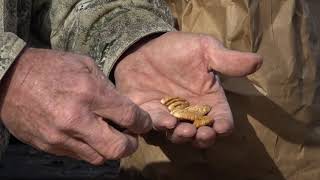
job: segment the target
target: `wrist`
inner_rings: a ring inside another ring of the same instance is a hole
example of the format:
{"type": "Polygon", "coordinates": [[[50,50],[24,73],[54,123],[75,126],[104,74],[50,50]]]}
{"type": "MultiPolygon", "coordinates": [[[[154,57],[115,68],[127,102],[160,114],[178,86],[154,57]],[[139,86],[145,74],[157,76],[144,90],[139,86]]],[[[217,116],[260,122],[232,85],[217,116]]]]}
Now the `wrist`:
{"type": "Polygon", "coordinates": [[[0,85],[0,118],[2,122],[6,120],[6,117],[8,117],[8,114],[12,113],[12,110],[8,104],[9,101],[15,102],[16,101],[12,99],[16,99],[18,96],[14,94],[16,93],[18,88],[22,86],[22,85],[26,80],[26,78],[32,68],[32,63],[26,59],[25,58],[26,54],[30,53],[31,48],[24,48],[17,57],[4,76],[1,80],[0,85]]]}
{"type": "Polygon", "coordinates": [[[14,61],[10,67],[4,75],[0,82],[0,95],[2,100],[3,95],[7,93],[6,92],[13,76],[15,71],[16,71],[17,67],[17,64],[19,64],[20,59],[22,55],[26,52],[28,48],[25,47],[25,48],[21,50],[21,51],[14,61]]]}

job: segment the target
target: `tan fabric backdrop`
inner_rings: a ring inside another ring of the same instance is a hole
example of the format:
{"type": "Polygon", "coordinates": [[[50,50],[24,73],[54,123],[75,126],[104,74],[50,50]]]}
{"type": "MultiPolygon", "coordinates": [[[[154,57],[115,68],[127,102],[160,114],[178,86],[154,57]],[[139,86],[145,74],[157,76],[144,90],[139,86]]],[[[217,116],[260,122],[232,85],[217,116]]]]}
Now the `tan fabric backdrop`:
{"type": "Polygon", "coordinates": [[[218,138],[216,143],[212,148],[205,150],[192,149],[188,146],[173,145],[159,137],[151,135],[147,138],[149,145],[142,139],[139,150],[132,156],[122,161],[123,168],[135,168],[143,171],[145,175],[152,179],[197,179],[201,180],[210,179],[282,180],[320,180],[320,93],[319,89],[320,77],[319,73],[320,67],[320,0],[314,0],[184,0],[168,0],[177,18],[181,30],[190,32],[205,33],[209,34],[223,42],[226,47],[237,50],[257,52],[264,57],[264,63],[261,70],[247,78],[230,79],[226,77],[222,78],[234,116],[236,128],[235,132],[230,137],[218,138]]]}

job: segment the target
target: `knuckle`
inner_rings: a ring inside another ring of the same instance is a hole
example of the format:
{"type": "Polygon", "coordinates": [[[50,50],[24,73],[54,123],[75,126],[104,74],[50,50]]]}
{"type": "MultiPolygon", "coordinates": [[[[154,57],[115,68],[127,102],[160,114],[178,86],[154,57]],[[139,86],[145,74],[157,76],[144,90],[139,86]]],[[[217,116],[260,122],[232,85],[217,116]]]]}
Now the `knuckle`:
{"type": "Polygon", "coordinates": [[[41,144],[43,145],[39,145],[37,146],[36,144],[36,147],[43,151],[48,153],[52,153],[53,149],[53,147],[51,145],[47,144],[41,144]]]}
{"type": "Polygon", "coordinates": [[[90,73],[88,74],[93,73],[91,72],[95,69],[96,65],[95,62],[91,57],[87,56],[82,56],[80,61],[81,61],[82,64],[83,62],[84,68],[86,71],[84,72],[90,73]]]}
{"type": "Polygon", "coordinates": [[[84,55],[80,55],[81,57],[80,61],[83,61],[85,63],[92,64],[90,63],[94,64],[94,62],[92,61],[94,61],[90,56],[84,55]]]}
{"type": "Polygon", "coordinates": [[[63,136],[56,132],[54,133],[48,133],[46,139],[47,142],[49,146],[48,146],[50,149],[51,145],[55,146],[58,145],[62,145],[64,144],[66,140],[63,136]]]}
{"type": "Polygon", "coordinates": [[[63,132],[66,131],[70,131],[74,130],[75,127],[78,122],[77,119],[73,118],[62,118],[64,119],[59,120],[61,119],[57,120],[56,124],[57,128],[57,129],[63,132]]]}
{"type": "Polygon", "coordinates": [[[98,166],[98,165],[102,165],[105,161],[105,159],[101,156],[98,155],[87,162],[91,163],[90,164],[98,166]]]}
{"type": "MultiPolygon", "coordinates": [[[[64,111],[62,115],[56,118],[56,121],[55,121],[57,129],[63,132],[66,131],[72,131],[76,130],[80,123],[80,121],[84,120],[85,118],[84,116],[80,116],[81,112],[81,110],[77,107],[72,107],[72,105],[70,105],[68,110],[64,111]]],[[[76,106],[78,105],[73,105],[76,106]]]]}
{"type": "Polygon", "coordinates": [[[220,122],[219,125],[219,130],[218,128],[217,133],[224,135],[229,135],[231,132],[232,134],[232,132],[234,128],[234,124],[232,122],[222,121],[224,122],[220,122]]]}
{"type": "Polygon", "coordinates": [[[78,79],[78,82],[76,86],[75,85],[76,90],[79,94],[81,96],[85,96],[85,97],[89,95],[90,97],[93,94],[95,85],[94,85],[93,81],[94,80],[87,76],[82,76],[82,77],[78,79]]]}
{"type": "MultiPolygon", "coordinates": [[[[38,149],[45,152],[50,153],[54,153],[54,146],[50,145],[46,139],[46,138],[41,140],[37,139],[34,139],[28,142],[27,143],[31,145],[37,149],[38,149]]],[[[44,135],[43,137],[45,137],[44,135]]]]}
{"type": "Polygon", "coordinates": [[[121,139],[119,139],[113,143],[113,144],[109,149],[107,157],[110,160],[117,160],[123,157],[124,156],[127,149],[128,144],[128,140],[125,138],[121,139]]]}
{"type": "Polygon", "coordinates": [[[199,38],[199,39],[200,48],[204,48],[202,49],[205,50],[211,45],[212,41],[213,40],[209,37],[204,35],[201,35],[199,38]]]}
{"type": "Polygon", "coordinates": [[[96,66],[95,62],[92,58],[88,56],[84,56],[83,60],[86,65],[90,67],[92,67],[96,66]]]}
{"type": "Polygon", "coordinates": [[[202,52],[206,59],[207,58],[209,57],[209,52],[211,52],[210,50],[214,49],[212,48],[219,49],[225,49],[223,45],[217,40],[213,38],[210,36],[204,35],[200,35],[198,39],[198,45],[199,43],[198,49],[199,47],[200,52],[202,52]]]}
{"type": "Polygon", "coordinates": [[[219,41],[215,39],[210,36],[206,35],[200,35],[199,37],[199,41],[200,47],[204,48],[205,49],[213,47],[221,47],[221,48],[223,47],[219,41]]]}
{"type": "Polygon", "coordinates": [[[131,105],[129,106],[123,111],[122,118],[121,117],[120,122],[123,126],[128,127],[130,127],[134,126],[135,122],[138,117],[137,113],[138,115],[139,110],[138,106],[134,105],[131,105]]]}

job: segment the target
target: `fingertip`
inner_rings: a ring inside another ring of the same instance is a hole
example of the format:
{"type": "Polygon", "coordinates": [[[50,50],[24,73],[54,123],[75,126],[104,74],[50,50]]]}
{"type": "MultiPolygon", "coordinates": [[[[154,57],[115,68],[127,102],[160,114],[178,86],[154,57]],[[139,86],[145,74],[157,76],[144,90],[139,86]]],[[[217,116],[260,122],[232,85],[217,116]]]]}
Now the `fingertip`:
{"type": "Polygon", "coordinates": [[[172,117],[168,115],[167,117],[163,116],[163,118],[154,120],[154,124],[153,125],[155,130],[163,130],[174,129],[176,126],[177,122],[176,118],[172,117]]]}
{"type": "Polygon", "coordinates": [[[229,120],[215,120],[214,124],[213,127],[214,125],[214,130],[215,130],[217,134],[222,135],[228,135],[232,132],[234,128],[234,124],[232,120],[228,121],[229,120]]]}
{"type": "Polygon", "coordinates": [[[122,158],[126,157],[132,154],[137,150],[138,146],[138,140],[136,136],[124,133],[123,134],[119,134],[118,138],[110,147],[111,149],[112,150],[107,153],[106,154],[109,160],[118,160],[122,158]]]}
{"type": "Polygon", "coordinates": [[[99,155],[99,156],[96,157],[91,160],[88,161],[89,163],[95,166],[99,166],[103,164],[105,164],[103,163],[107,160],[105,158],[99,155]]]}
{"type": "Polygon", "coordinates": [[[179,123],[175,129],[173,133],[177,136],[182,137],[188,138],[192,138],[196,135],[197,131],[196,127],[194,125],[187,123],[179,123]]]}
{"type": "Polygon", "coordinates": [[[245,76],[253,73],[260,69],[263,63],[262,56],[258,54],[249,52],[241,52],[233,51],[229,50],[234,53],[233,54],[234,58],[233,59],[234,61],[238,61],[239,65],[238,70],[240,72],[235,73],[235,76],[245,76]]]}
{"type": "Polygon", "coordinates": [[[133,134],[131,130],[126,130],[122,132],[119,131],[115,128],[109,125],[104,121],[99,118],[96,125],[90,128],[86,127],[87,131],[85,138],[83,140],[107,160],[117,160],[124,157],[128,156],[135,152],[138,146],[137,135],[133,134]]]}
{"type": "Polygon", "coordinates": [[[252,65],[251,72],[250,70],[248,74],[254,73],[254,72],[258,71],[261,67],[263,63],[263,59],[261,55],[254,53],[250,53],[250,54],[252,58],[251,58],[253,62],[252,65]]]}
{"type": "Polygon", "coordinates": [[[187,123],[179,123],[177,126],[170,135],[169,138],[169,140],[173,143],[180,144],[192,141],[193,140],[195,135],[196,135],[197,130],[194,125],[187,123]]]}
{"type": "Polygon", "coordinates": [[[128,129],[132,132],[136,134],[142,134],[146,133],[152,129],[152,121],[150,115],[145,111],[138,106],[137,105],[133,105],[131,109],[134,109],[129,111],[128,110],[128,115],[121,115],[124,117],[123,120],[117,122],[119,123],[124,127],[128,129]]]}
{"type": "Polygon", "coordinates": [[[216,135],[215,130],[211,127],[205,126],[201,126],[203,127],[198,128],[196,136],[196,140],[200,141],[209,142],[214,142],[216,135]]]}
{"type": "Polygon", "coordinates": [[[194,147],[199,148],[207,148],[215,143],[216,134],[213,128],[212,127],[204,126],[199,128],[198,129],[196,136],[196,137],[193,143],[192,143],[194,147]]]}
{"type": "Polygon", "coordinates": [[[138,137],[133,135],[127,134],[125,134],[128,140],[127,150],[128,149],[126,152],[128,153],[124,153],[124,157],[128,156],[134,153],[138,148],[138,137]]]}
{"type": "Polygon", "coordinates": [[[261,56],[255,53],[247,52],[243,52],[227,49],[219,49],[221,50],[212,49],[209,58],[209,64],[212,69],[221,73],[225,75],[239,77],[245,76],[253,73],[257,71],[262,65],[263,61],[261,56]]]}

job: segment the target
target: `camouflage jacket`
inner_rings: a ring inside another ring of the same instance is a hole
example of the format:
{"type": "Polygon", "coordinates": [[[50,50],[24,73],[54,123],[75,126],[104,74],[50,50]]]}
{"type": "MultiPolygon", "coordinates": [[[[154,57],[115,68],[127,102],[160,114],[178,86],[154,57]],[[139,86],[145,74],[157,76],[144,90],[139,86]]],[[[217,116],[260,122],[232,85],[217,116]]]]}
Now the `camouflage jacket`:
{"type": "MultiPolygon", "coordinates": [[[[164,1],[160,0],[0,0],[0,39],[0,77],[1,79],[24,47],[29,46],[35,46],[35,39],[39,39],[41,43],[46,45],[51,48],[84,54],[93,57],[98,65],[108,76],[112,67],[120,56],[128,47],[142,38],[150,34],[173,31],[173,19],[164,1]]],[[[0,121],[0,157],[7,144],[9,135],[0,121]]]]}

